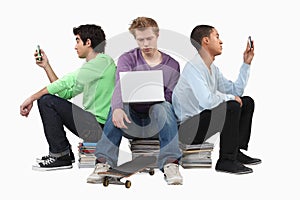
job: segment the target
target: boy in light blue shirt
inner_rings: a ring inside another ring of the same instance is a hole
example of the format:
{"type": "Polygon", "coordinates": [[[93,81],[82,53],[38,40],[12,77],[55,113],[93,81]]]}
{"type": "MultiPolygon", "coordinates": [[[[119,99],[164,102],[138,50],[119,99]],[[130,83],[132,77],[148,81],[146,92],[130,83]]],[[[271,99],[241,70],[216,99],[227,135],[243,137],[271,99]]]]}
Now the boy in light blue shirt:
{"type": "Polygon", "coordinates": [[[182,143],[191,144],[200,144],[216,133],[220,131],[220,147],[219,158],[216,167],[216,171],[226,172],[236,174],[244,174],[253,172],[251,168],[244,166],[246,164],[257,164],[262,161],[256,158],[252,158],[244,154],[240,149],[247,150],[250,137],[252,120],[254,108],[254,100],[250,97],[246,96],[242,96],[249,77],[250,67],[251,62],[254,56],[254,46],[250,47],[248,43],[244,55],[244,62],[241,66],[239,76],[235,82],[228,80],[224,77],[219,69],[213,62],[216,56],[222,54],[222,42],[217,31],[214,27],[207,25],[199,25],[194,28],[191,34],[191,42],[198,52],[192,60],[187,63],[173,92],[172,100],[174,109],[180,123],[179,130],[179,138],[182,143]]]}

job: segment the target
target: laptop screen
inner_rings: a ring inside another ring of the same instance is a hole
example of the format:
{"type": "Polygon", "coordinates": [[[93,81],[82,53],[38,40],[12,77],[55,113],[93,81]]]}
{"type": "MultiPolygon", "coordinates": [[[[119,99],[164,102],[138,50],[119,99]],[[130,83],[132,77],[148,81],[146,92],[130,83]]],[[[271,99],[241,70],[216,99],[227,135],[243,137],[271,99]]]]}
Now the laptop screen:
{"type": "Polygon", "coordinates": [[[133,103],[148,102],[165,101],[164,94],[163,74],[162,70],[150,70],[148,71],[136,71],[120,72],[120,81],[122,97],[122,101],[125,103],[133,103]]]}

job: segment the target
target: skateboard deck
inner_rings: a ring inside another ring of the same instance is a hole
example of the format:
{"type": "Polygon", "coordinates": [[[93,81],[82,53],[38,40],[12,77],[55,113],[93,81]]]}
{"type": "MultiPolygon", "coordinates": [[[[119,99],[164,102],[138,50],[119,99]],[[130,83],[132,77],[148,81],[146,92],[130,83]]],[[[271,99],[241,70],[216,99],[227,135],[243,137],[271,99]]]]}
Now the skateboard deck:
{"type": "Polygon", "coordinates": [[[127,180],[124,182],[121,181],[122,178],[127,178],[136,173],[141,172],[145,172],[143,171],[149,172],[150,176],[154,174],[154,169],[148,169],[152,164],[156,162],[156,156],[140,156],[132,160],[114,168],[112,168],[105,172],[99,172],[99,174],[105,176],[104,178],[103,185],[107,187],[110,183],[112,184],[125,185],[126,188],[130,188],[131,184],[131,180],[127,180]]]}

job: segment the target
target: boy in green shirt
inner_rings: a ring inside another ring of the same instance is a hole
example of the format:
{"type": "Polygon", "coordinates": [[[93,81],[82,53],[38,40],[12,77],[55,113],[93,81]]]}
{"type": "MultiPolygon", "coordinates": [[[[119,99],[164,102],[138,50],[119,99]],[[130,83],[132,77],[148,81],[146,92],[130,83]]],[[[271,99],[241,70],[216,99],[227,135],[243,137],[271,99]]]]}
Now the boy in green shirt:
{"type": "Polygon", "coordinates": [[[104,53],[106,41],[104,32],[100,26],[88,24],[73,28],[73,32],[76,38],[76,44],[75,49],[80,58],[86,58],[86,63],[81,67],[75,71],[65,75],[61,78],[58,78],[50,65],[45,52],[41,49],[41,56],[35,51],[36,64],[44,69],[50,81],[50,84],[28,98],[24,102],[20,107],[20,115],[27,117],[31,111],[34,101],[37,100],[39,110],[43,125],[46,138],[49,145],[49,155],[45,156],[37,160],[37,165],[33,166],[33,170],[46,171],[51,170],[72,168],[72,162],[75,161],[73,152],[71,150],[71,146],[66,136],[64,126],[86,142],[97,142],[101,137],[102,133],[102,129],[106,121],[110,106],[111,99],[114,88],[116,66],[113,59],[104,53]],[[67,100],[83,93],[82,108],[67,100]]]}

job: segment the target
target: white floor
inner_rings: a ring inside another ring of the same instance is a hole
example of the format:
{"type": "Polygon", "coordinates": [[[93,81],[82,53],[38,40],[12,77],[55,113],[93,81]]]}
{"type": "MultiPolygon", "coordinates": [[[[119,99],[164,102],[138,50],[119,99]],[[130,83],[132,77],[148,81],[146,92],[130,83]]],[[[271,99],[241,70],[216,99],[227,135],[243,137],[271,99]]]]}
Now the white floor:
{"type": "MultiPolygon", "coordinates": [[[[297,184],[291,184],[292,179],[296,179],[299,174],[291,162],[273,162],[278,159],[273,155],[274,151],[253,149],[248,154],[258,156],[263,160],[262,164],[252,167],[255,173],[244,175],[235,175],[217,172],[213,168],[191,169],[186,169],[180,168],[182,174],[184,178],[184,184],[179,186],[171,186],[167,185],[163,178],[163,174],[157,169],[153,177],[146,173],[140,173],[130,177],[129,179],[132,183],[131,188],[127,189],[123,186],[119,185],[109,185],[107,188],[100,184],[90,184],[86,183],[86,178],[94,170],[90,168],[78,168],[78,155],[72,169],[44,172],[32,171],[31,166],[35,161],[35,157],[42,155],[41,149],[42,144],[35,147],[28,143],[28,149],[21,150],[19,159],[11,159],[7,163],[2,160],[1,179],[6,189],[2,192],[9,194],[10,199],[18,199],[21,197],[25,199],[53,199],[54,197],[58,199],[109,198],[116,199],[120,198],[125,199],[150,199],[173,198],[177,199],[184,198],[194,198],[215,199],[219,198],[232,199],[255,199],[259,197],[264,199],[276,197],[280,199],[291,199],[296,193],[297,184]]],[[[120,163],[125,162],[130,159],[127,139],[122,141],[120,155],[120,163]]],[[[213,164],[214,165],[218,156],[218,147],[216,147],[212,154],[213,164]]],[[[75,144],[78,141],[76,137],[69,137],[73,144],[73,151],[77,153],[77,148],[75,144]]],[[[218,146],[218,139],[216,143],[218,146]]]]}

